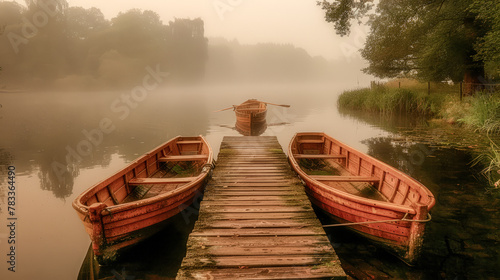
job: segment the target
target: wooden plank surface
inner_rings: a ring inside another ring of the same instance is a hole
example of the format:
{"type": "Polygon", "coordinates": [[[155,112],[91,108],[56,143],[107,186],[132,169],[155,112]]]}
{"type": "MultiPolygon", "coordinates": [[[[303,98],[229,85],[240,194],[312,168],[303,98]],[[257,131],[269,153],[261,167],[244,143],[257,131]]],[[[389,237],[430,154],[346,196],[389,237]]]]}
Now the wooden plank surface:
{"type": "Polygon", "coordinates": [[[211,179],[206,188],[204,198],[200,205],[200,214],[193,231],[189,237],[187,254],[177,275],[177,279],[346,279],[346,276],[334,251],[324,231],[313,210],[301,183],[293,173],[281,148],[276,137],[262,136],[224,137],[216,166],[211,179]]]}
{"type": "Polygon", "coordinates": [[[215,270],[209,269],[203,269],[197,270],[188,276],[181,275],[181,279],[257,279],[283,279],[283,275],[286,275],[287,279],[346,279],[342,277],[331,277],[331,271],[327,268],[306,267],[300,266],[272,267],[250,268],[244,266],[237,268],[228,268],[215,270]]]}

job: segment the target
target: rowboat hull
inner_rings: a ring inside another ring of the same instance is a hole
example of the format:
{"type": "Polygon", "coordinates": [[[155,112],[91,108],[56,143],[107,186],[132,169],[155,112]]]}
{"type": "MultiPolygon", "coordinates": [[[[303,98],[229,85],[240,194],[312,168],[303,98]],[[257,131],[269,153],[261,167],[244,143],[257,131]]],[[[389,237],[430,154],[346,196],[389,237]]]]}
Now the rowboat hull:
{"type": "Polygon", "coordinates": [[[235,125],[235,128],[241,135],[246,136],[259,136],[263,134],[267,129],[267,123],[265,118],[263,122],[253,122],[249,128],[248,125],[243,125],[241,124],[237,121],[235,125]]]}
{"type": "Polygon", "coordinates": [[[246,132],[259,131],[264,127],[266,127],[266,122],[267,108],[266,103],[262,102],[252,99],[250,99],[239,105],[234,107],[236,118],[236,130],[246,132]]]}
{"type": "Polygon", "coordinates": [[[169,219],[188,207],[202,192],[211,167],[213,156],[211,148],[203,137],[176,137],[139,158],[129,165],[109,178],[91,187],[75,199],[73,206],[84,225],[86,231],[90,237],[94,254],[97,260],[101,263],[109,262],[116,258],[118,250],[135,244],[147,238],[157,232],[167,224],[169,219]],[[173,167],[179,169],[181,165],[188,166],[192,176],[172,176],[167,169],[173,167]]]}
{"type": "Polygon", "coordinates": [[[428,189],[414,179],[394,168],[378,160],[356,150],[342,143],[323,133],[299,133],[294,136],[289,147],[289,159],[293,168],[306,185],[306,190],[312,202],[338,222],[359,233],[396,255],[408,264],[412,265],[416,263],[421,251],[425,226],[425,222],[429,220],[429,212],[435,203],[434,197],[428,189]],[[313,175],[304,166],[304,160],[315,160],[326,164],[337,174],[333,175],[313,175]]]}

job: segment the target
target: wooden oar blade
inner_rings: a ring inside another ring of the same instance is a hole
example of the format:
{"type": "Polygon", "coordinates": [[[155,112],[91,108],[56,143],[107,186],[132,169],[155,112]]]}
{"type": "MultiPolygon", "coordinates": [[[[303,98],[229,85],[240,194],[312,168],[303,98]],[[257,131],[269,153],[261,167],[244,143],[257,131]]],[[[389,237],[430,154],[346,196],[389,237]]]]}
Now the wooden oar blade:
{"type": "Polygon", "coordinates": [[[281,104],[276,104],[267,102],[263,102],[263,103],[271,105],[285,107],[289,108],[290,106],[291,105],[281,104]]]}
{"type": "Polygon", "coordinates": [[[234,105],[231,107],[230,107],[222,109],[215,111],[213,112],[219,112],[227,110],[232,109],[236,106],[234,105]]]}

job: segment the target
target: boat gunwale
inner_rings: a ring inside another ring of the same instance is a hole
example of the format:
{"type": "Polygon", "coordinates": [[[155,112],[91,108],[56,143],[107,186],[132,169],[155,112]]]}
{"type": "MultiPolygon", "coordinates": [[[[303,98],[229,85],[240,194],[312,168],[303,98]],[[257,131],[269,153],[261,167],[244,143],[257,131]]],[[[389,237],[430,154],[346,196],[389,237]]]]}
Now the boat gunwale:
{"type": "MultiPolygon", "coordinates": [[[[73,202],[72,205],[75,210],[84,215],[88,214],[90,206],[85,205],[82,201],[87,200],[112,182],[118,179],[130,171],[134,169],[137,165],[142,163],[147,160],[150,156],[159,152],[173,142],[177,141],[181,138],[190,136],[177,136],[160,145],[136,159],[120,170],[103,180],[93,185],[80,194],[73,202]]],[[[174,190],[151,197],[130,202],[107,206],[102,214],[104,216],[116,213],[139,208],[156,203],[177,195],[185,191],[189,190],[194,186],[200,184],[205,179],[209,172],[202,170],[196,178],[189,182],[174,190]]],[[[213,159],[213,152],[211,147],[203,136],[199,135],[194,137],[199,137],[202,142],[208,149],[208,157],[206,161],[208,163],[212,163],[213,159]]]]}
{"type": "Polygon", "coordinates": [[[310,176],[303,171],[296,160],[292,151],[292,145],[297,141],[297,137],[303,135],[313,135],[322,136],[328,138],[332,141],[344,146],[344,148],[348,149],[350,153],[354,153],[358,156],[378,164],[383,170],[388,170],[395,171],[395,173],[402,175],[401,180],[406,179],[421,188],[428,195],[430,199],[429,203],[425,204],[429,211],[435,204],[435,197],[423,184],[410,176],[383,162],[357,150],[333,138],[325,133],[319,132],[302,132],[295,134],[289,144],[288,151],[290,160],[295,171],[301,175],[300,177],[307,179],[313,182],[318,186],[333,194],[338,195],[342,198],[373,207],[382,208],[389,210],[407,213],[414,215],[416,214],[416,210],[410,205],[404,205],[362,197],[343,191],[337,189],[310,177],[310,176]]]}
{"type": "Polygon", "coordinates": [[[240,114],[246,116],[250,116],[255,117],[259,114],[263,114],[263,113],[267,112],[267,106],[265,102],[259,101],[255,99],[250,99],[238,105],[234,106],[234,109],[235,113],[240,114]],[[242,111],[247,109],[252,109],[256,111],[254,112],[244,112],[242,111]],[[244,106],[249,106],[249,108],[242,108],[244,106]],[[251,106],[255,107],[257,108],[250,108],[251,106]]]}

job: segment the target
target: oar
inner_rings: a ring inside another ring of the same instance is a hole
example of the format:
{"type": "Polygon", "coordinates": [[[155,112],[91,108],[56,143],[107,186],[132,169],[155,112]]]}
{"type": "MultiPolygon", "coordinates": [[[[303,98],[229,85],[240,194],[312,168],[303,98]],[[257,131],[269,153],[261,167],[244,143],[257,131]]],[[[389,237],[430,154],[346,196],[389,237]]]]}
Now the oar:
{"type": "Polygon", "coordinates": [[[235,107],[236,107],[236,105],[232,105],[234,106],[223,109],[215,111],[213,112],[219,112],[227,110],[232,109],[235,107]]]}
{"type": "Polygon", "coordinates": [[[264,102],[260,101],[263,103],[271,105],[279,106],[283,107],[287,107],[287,108],[291,106],[289,105],[277,104],[266,102],[264,102]]]}

